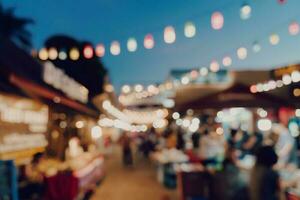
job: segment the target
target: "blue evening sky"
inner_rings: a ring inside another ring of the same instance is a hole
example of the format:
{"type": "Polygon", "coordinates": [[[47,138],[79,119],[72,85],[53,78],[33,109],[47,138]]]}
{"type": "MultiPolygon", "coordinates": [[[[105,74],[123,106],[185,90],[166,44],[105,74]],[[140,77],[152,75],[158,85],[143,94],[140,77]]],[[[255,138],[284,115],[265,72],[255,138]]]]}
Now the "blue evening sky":
{"type": "Polygon", "coordinates": [[[220,61],[224,55],[231,55],[233,59],[232,69],[267,69],[298,62],[300,61],[300,35],[290,36],[288,32],[288,24],[294,20],[300,21],[300,0],[289,0],[281,6],[276,0],[75,0],[2,0],[5,7],[16,6],[16,14],[20,16],[29,17],[35,20],[35,24],[29,27],[33,35],[34,48],[41,48],[45,40],[51,35],[61,33],[69,35],[80,40],[90,41],[94,44],[103,43],[108,47],[113,40],[118,40],[121,44],[121,53],[118,57],[107,54],[103,59],[104,64],[108,68],[112,82],[118,88],[123,84],[132,84],[136,83],[149,84],[164,81],[171,69],[182,69],[208,66],[212,58],[220,61]],[[250,49],[256,39],[262,44],[262,52],[255,54],[250,50],[247,60],[242,61],[238,60],[235,52],[238,47],[244,46],[250,49]],[[225,21],[224,28],[220,31],[214,31],[210,26],[210,16],[213,11],[221,11],[224,15],[225,21]],[[163,28],[169,24],[175,27],[177,36],[175,44],[167,44],[163,42],[163,28]],[[194,38],[188,39],[184,37],[183,29],[185,21],[193,21],[197,27],[197,33],[194,38]],[[246,2],[252,7],[252,17],[247,20],[241,20],[239,16],[240,6],[246,2]],[[143,47],[143,37],[148,33],[153,33],[155,40],[155,47],[149,51],[143,47]],[[138,41],[138,50],[132,54],[126,50],[126,42],[129,37],[135,37],[138,41]],[[272,32],[280,34],[280,43],[276,46],[269,45],[268,38],[272,32]]]}

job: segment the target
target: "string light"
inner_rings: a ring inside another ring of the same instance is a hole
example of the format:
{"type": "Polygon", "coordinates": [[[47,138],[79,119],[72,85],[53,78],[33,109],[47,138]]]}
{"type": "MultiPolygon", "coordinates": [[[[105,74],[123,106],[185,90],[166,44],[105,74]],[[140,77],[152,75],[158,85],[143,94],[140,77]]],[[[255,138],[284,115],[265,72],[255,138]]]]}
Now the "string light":
{"type": "Polygon", "coordinates": [[[129,93],[131,89],[129,85],[124,85],[122,88],[122,92],[126,94],[127,93],[129,93]]]}
{"type": "Polygon", "coordinates": [[[48,54],[49,52],[49,59],[52,60],[53,60],[57,59],[58,55],[58,53],[56,49],[57,48],[52,47],[50,48],[48,54]]]}
{"type": "Polygon", "coordinates": [[[200,70],[200,74],[201,76],[205,76],[208,75],[208,69],[204,67],[203,66],[200,70]]]}
{"type": "Polygon", "coordinates": [[[76,48],[72,48],[69,52],[69,56],[71,60],[78,60],[80,56],[79,50],[76,48]]]}
{"type": "Polygon", "coordinates": [[[190,81],[190,79],[186,76],[185,76],[181,78],[181,82],[183,85],[187,85],[190,81]]]}
{"type": "Polygon", "coordinates": [[[94,54],[93,47],[90,45],[86,45],[88,46],[85,46],[83,50],[83,54],[86,59],[91,59],[92,58],[94,54]]]}
{"type": "Polygon", "coordinates": [[[291,76],[292,82],[297,83],[295,82],[300,82],[300,72],[298,71],[293,71],[291,74],[291,76]]]}
{"type": "Polygon", "coordinates": [[[143,90],[143,86],[139,84],[137,84],[137,86],[136,84],[134,88],[136,92],[142,92],[143,90]]]}
{"type": "Polygon", "coordinates": [[[60,51],[58,55],[58,57],[60,60],[64,60],[67,59],[67,55],[65,51],[60,51]]]}
{"type": "Polygon", "coordinates": [[[246,20],[250,18],[251,16],[252,9],[250,5],[246,4],[245,4],[241,7],[240,11],[240,15],[241,19],[246,20]]]}
{"type": "Polygon", "coordinates": [[[252,85],[250,88],[251,93],[264,92],[265,92],[279,88],[283,87],[285,85],[289,85],[293,82],[295,83],[300,82],[300,72],[296,70],[297,71],[294,71],[290,74],[285,74],[283,75],[281,80],[270,80],[267,82],[263,83],[259,83],[255,85],[252,85]]]}
{"type": "Polygon", "coordinates": [[[176,35],[174,27],[170,26],[167,26],[164,31],[164,40],[167,44],[171,44],[175,42],[176,38],[176,35]]]}
{"type": "Polygon", "coordinates": [[[119,42],[118,41],[114,41],[111,43],[110,50],[111,54],[115,56],[119,55],[121,51],[119,42]]]}
{"type": "Polygon", "coordinates": [[[222,13],[217,11],[218,12],[214,12],[211,17],[211,25],[213,29],[218,30],[222,29],[224,24],[224,18],[222,13]]]}
{"type": "Polygon", "coordinates": [[[144,39],[144,47],[147,49],[152,49],[154,46],[154,39],[152,35],[151,34],[147,34],[144,39]]]}
{"type": "Polygon", "coordinates": [[[47,60],[48,58],[48,53],[47,49],[43,48],[39,51],[39,58],[42,60],[47,60]]]}
{"type": "Polygon", "coordinates": [[[240,60],[243,60],[247,58],[247,49],[244,47],[240,47],[237,51],[237,55],[240,60]]]}
{"type": "Polygon", "coordinates": [[[137,42],[135,38],[129,38],[127,42],[127,48],[129,52],[133,52],[137,50],[137,42]]]}
{"type": "Polygon", "coordinates": [[[195,23],[189,22],[188,21],[185,25],[184,30],[184,34],[187,38],[191,38],[195,36],[196,34],[196,28],[194,24],[195,23]]]}
{"type": "Polygon", "coordinates": [[[272,34],[269,39],[270,44],[273,45],[277,45],[280,41],[280,39],[279,35],[275,34],[272,34]]]}
{"type": "Polygon", "coordinates": [[[300,28],[298,23],[297,22],[293,22],[289,24],[289,29],[288,27],[290,35],[294,36],[299,34],[300,28]]]}
{"type": "Polygon", "coordinates": [[[290,75],[286,74],[282,76],[282,80],[284,85],[288,85],[292,83],[292,79],[290,75]]]}
{"type": "Polygon", "coordinates": [[[261,51],[261,46],[258,42],[254,42],[252,48],[253,52],[257,53],[261,51]]]}
{"type": "Polygon", "coordinates": [[[103,44],[99,44],[96,46],[96,50],[95,51],[97,56],[99,57],[103,57],[105,54],[105,46],[103,44]]]}
{"type": "Polygon", "coordinates": [[[212,61],[210,65],[210,69],[212,72],[216,72],[219,71],[220,67],[218,62],[214,60],[215,61],[212,61]]]}
{"type": "Polygon", "coordinates": [[[232,60],[230,56],[227,56],[223,58],[222,62],[225,67],[228,67],[232,65],[232,60]]]}

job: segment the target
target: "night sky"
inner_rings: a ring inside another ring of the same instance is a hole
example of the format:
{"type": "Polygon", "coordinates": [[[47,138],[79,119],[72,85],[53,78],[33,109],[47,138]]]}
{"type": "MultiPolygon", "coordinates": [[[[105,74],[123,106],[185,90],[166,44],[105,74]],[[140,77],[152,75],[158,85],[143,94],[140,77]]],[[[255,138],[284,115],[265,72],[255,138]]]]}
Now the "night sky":
{"type": "Polygon", "coordinates": [[[90,41],[94,44],[103,43],[107,46],[114,40],[118,40],[121,44],[121,55],[113,56],[108,53],[103,59],[104,64],[108,68],[112,82],[118,88],[123,84],[131,84],[138,83],[147,84],[161,82],[165,80],[171,69],[190,68],[208,66],[212,59],[220,61],[226,55],[232,56],[233,60],[232,69],[263,69],[274,68],[288,64],[300,62],[300,34],[296,36],[289,36],[288,26],[291,21],[296,20],[300,23],[300,0],[289,0],[284,4],[280,4],[275,0],[75,0],[3,0],[4,7],[15,7],[17,15],[34,19],[35,24],[28,27],[33,35],[34,48],[41,48],[44,42],[49,36],[60,33],[68,35],[80,40],[90,41]],[[210,17],[214,10],[224,13],[225,23],[223,29],[219,31],[212,30],[210,23],[210,17]],[[169,24],[175,27],[177,36],[175,44],[167,44],[163,42],[163,28],[169,24]],[[198,29],[195,38],[189,39],[184,37],[183,28],[186,21],[193,21],[198,29]],[[246,2],[252,7],[252,17],[247,20],[241,20],[239,14],[241,5],[246,2]],[[155,47],[149,51],[143,47],[143,38],[148,33],[153,33],[155,40],[155,47]],[[129,37],[135,37],[138,41],[138,50],[133,53],[127,52],[126,43],[129,37]],[[249,48],[247,59],[242,61],[238,60],[235,52],[240,45],[249,48]],[[276,46],[269,45],[269,37],[273,32],[280,35],[280,43],[276,46]],[[263,46],[260,53],[253,53],[251,49],[252,43],[257,40],[263,46]]]}

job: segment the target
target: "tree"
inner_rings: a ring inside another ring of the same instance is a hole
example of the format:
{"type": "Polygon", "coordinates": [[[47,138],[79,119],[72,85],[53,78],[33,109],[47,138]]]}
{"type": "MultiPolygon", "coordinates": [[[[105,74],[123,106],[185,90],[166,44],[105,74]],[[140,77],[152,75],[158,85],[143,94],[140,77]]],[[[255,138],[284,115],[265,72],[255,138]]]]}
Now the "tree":
{"type": "Polygon", "coordinates": [[[14,12],[14,8],[4,9],[2,5],[0,5],[0,38],[3,39],[9,39],[13,41],[18,45],[25,48],[30,48],[32,44],[31,41],[31,33],[27,30],[26,30],[25,26],[33,23],[33,20],[27,18],[23,18],[15,16],[14,12]]]}

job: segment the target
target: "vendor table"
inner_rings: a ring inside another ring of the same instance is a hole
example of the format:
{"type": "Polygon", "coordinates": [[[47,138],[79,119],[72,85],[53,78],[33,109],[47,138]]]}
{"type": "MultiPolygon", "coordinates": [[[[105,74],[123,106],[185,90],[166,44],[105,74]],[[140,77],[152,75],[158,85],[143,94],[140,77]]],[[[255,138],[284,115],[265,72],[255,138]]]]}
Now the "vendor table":
{"type": "Polygon", "coordinates": [[[89,191],[93,189],[99,181],[103,178],[104,174],[103,164],[104,160],[102,156],[97,156],[92,159],[83,167],[79,169],[72,171],[73,170],[67,171],[63,171],[59,172],[52,176],[45,177],[46,186],[46,190],[45,195],[47,200],[62,200],[60,199],[69,200],[73,200],[89,191]]]}

